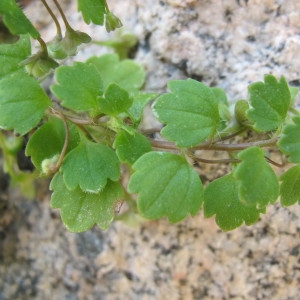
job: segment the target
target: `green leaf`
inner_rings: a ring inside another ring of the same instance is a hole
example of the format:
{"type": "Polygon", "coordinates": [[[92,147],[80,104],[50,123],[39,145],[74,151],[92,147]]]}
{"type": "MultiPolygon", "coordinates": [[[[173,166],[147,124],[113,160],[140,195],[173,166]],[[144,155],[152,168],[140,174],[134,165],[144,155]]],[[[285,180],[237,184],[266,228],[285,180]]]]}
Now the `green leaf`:
{"type": "Polygon", "coordinates": [[[258,220],[260,213],[264,213],[265,209],[259,210],[252,206],[248,206],[242,203],[239,199],[239,184],[231,174],[222,177],[217,179],[210,183],[206,188],[204,194],[204,216],[207,218],[216,215],[215,219],[217,224],[222,230],[227,231],[232,230],[240,226],[245,222],[246,225],[250,225],[254,223],[258,220]]]}
{"type": "Polygon", "coordinates": [[[158,152],[150,152],[145,154],[137,160],[133,166],[135,173],[131,176],[128,187],[129,193],[138,193],[137,205],[140,212],[146,219],[158,219],[166,215],[170,222],[174,223],[182,220],[189,214],[194,215],[198,212],[201,206],[203,197],[203,187],[198,175],[190,165],[186,162],[184,158],[174,154],[158,152]]]}
{"type": "Polygon", "coordinates": [[[43,90],[33,78],[22,72],[18,72],[8,77],[6,77],[0,81],[0,127],[7,130],[12,129],[17,133],[22,135],[26,133],[36,126],[41,119],[47,107],[51,105],[51,102],[43,90]]]}
{"type": "MultiPolygon", "coordinates": [[[[27,156],[31,156],[31,159],[35,167],[40,171],[42,170],[42,162],[46,159],[52,158],[56,155],[61,153],[64,144],[65,138],[65,131],[64,126],[62,121],[58,119],[52,119],[44,124],[33,133],[29,140],[27,144],[25,153],[27,156]]],[[[77,146],[79,142],[79,136],[77,131],[74,125],[69,124],[69,139],[68,146],[66,154],[71,150],[77,146]]]]}
{"type": "Polygon", "coordinates": [[[224,89],[216,87],[212,87],[211,90],[215,96],[215,97],[219,104],[220,103],[224,103],[222,104],[228,105],[227,95],[226,94],[224,90],[224,89]]]}
{"type": "Polygon", "coordinates": [[[146,93],[144,94],[140,93],[135,95],[134,94],[133,102],[131,106],[128,110],[128,113],[130,117],[134,123],[139,123],[142,117],[143,112],[144,108],[150,100],[154,99],[155,98],[157,94],[153,93],[146,93]]]}
{"type": "Polygon", "coordinates": [[[69,190],[73,190],[79,186],[84,192],[97,193],[104,188],[108,179],[116,181],[120,178],[119,161],[114,151],[105,145],[93,143],[85,139],[82,139],[79,145],[67,154],[62,164],[61,169],[66,186],[69,190]]]}
{"type": "Polygon", "coordinates": [[[279,185],[277,177],[272,169],[264,159],[264,154],[263,150],[257,147],[252,147],[241,151],[238,155],[238,157],[241,161],[233,172],[233,176],[238,180],[239,184],[239,194],[240,200],[244,203],[248,205],[253,205],[259,208],[263,208],[270,202],[272,203],[276,201],[279,194],[279,185]]]}
{"type": "Polygon", "coordinates": [[[0,66],[1,64],[0,73],[0,79],[9,74],[11,74],[23,68],[18,64],[30,55],[31,48],[30,43],[29,37],[26,35],[20,37],[20,38],[16,43],[12,44],[0,44],[0,66]]]}
{"type": "Polygon", "coordinates": [[[15,0],[1,0],[0,11],[0,15],[4,16],[3,17],[3,20],[6,26],[7,26],[11,33],[16,35],[25,34],[29,33],[30,34],[32,38],[36,39],[40,37],[39,33],[25,15],[19,6],[17,5],[15,0]]]}
{"type": "Polygon", "coordinates": [[[125,162],[130,164],[131,165],[140,157],[147,152],[151,151],[151,145],[147,138],[139,133],[131,134],[125,131],[120,131],[117,135],[113,145],[116,150],[117,155],[119,158],[121,162],[125,162]]]}
{"type": "Polygon", "coordinates": [[[248,118],[255,123],[253,126],[257,131],[268,131],[273,130],[277,128],[284,122],[289,108],[291,103],[291,97],[288,85],[284,77],[281,77],[279,81],[272,75],[265,75],[264,82],[258,82],[251,84],[248,88],[250,98],[249,100],[252,107],[248,112],[248,118]]]}
{"type": "Polygon", "coordinates": [[[164,137],[175,142],[178,147],[191,147],[208,138],[214,135],[219,125],[220,120],[218,108],[218,102],[210,88],[201,83],[191,79],[186,80],[178,80],[170,81],[168,85],[171,92],[160,96],[155,102],[153,106],[153,111],[158,120],[164,124],[168,124],[162,130],[161,132],[164,137]]]}
{"type": "Polygon", "coordinates": [[[115,54],[108,54],[98,57],[92,57],[86,61],[93,64],[94,64],[98,70],[101,75],[103,82],[104,88],[107,88],[110,83],[114,82],[130,94],[138,92],[136,91],[141,88],[144,82],[145,78],[145,74],[143,69],[140,65],[135,62],[131,60],[127,59],[120,61],[118,56],[115,54]]]}
{"type": "Polygon", "coordinates": [[[102,87],[102,81],[99,73],[93,65],[79,62],[75,62],[72,66],[62,66],[56,69],[55,76],[57,84],[51,86],[51,90],[55,95],[58,99],[62,100],[62,105],[70,109],[72,109],[78,112],[87,111],[98,110],[98,97],[101,91],[102,87]]]}
{"type": "Polygon", "coordinates": [[[296,115],[293,119],[294,124],[289,124],[285,125],[282,131],[282,134],[278,142],[278,146],[281,151],[285,154],[289,156],[289,161],[293,163],[299,163],[300,161],[300,117],[296,115]]]}
{"type": "Polygon", "coordinates": [[[291,168],[283,174],[281,175],[280,179],[282,182],[280,188],[281,202],[282,206],[289,206],[294,204],[298,201],[299,205],[300,203],[300,165],[298,165],[291,168]]]}
{"type": "Polygon", "coordinates": [[[77,3],[78,11],[81,11],[84,21],[88,24],[91,22],[98,25],[103,25],[104,23],[104,16],[106,12],[105,1],[106,0],[77,0],[77,3]]]}
{"type": "Polygon", "coordinates": [[[115,203],[119,201],[123,196],[123,191],[121,185],[118,183],[109,181],[101,193],[93,194],[86,193],[78,188],[73,191],[68,190],[63,181],[62,174],[58,172],[51,181],[50,188],[53,192],[51,199],[51,208],[60,208],[61,218],[67,229],[73,232],[81,232],[89,229],[96,224],[102,229],[106,229],[114,218],[114,211],[115,203]]]}
{"type": "Polygon", "coordinates": [[[102,112],[108,115],[114,116],[126,111],[131,105],[132,103],[132,98],[130,98],[128,92],[125,90],[121,88],[116,84],[115,83],[111,83],[107,88],[104,94],[104,97],[99,98],[99,105],[102,112]]]}
{"type": "Polygon", "coordinates": [[[123,26],[123,25],[120,19],[111,12],[107,12],[107,14],[105,16],[105,27],[108,33],[109,32],[114,31],[114,30],[123,26]]]}

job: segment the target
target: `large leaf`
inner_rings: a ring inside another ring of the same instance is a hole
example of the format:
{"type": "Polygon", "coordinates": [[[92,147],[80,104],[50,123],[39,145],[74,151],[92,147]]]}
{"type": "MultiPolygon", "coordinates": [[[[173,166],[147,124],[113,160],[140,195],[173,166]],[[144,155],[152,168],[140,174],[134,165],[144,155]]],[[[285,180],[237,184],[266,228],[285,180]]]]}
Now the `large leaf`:
{"type": "Polygon", "coordinates": [[[115,83],[111,83],[107,88],[104,94],[104,96],[99,99],[99,104],[101,111],[102,112],[108,115],[114,116],[117,115],[122,112],[126,112],[127,109],[131,106],[132,102],[132,98],[130,98],[128,92],[120,87],[116,84],[115,83]]]}
{"type": "Polygon", "coordinates": [[[247,149],[240,152],[238,156],[241,162],[233,172],[233,176],[238,180],[239,184],[239,197],[242,202],[248,205],[253,205],[259,208],[263,208],[270,202],[274,203],[279,195],[279,185],[277,177],[272,169],[264,159],[264,154],[263,150],[257,147],[252,147],[247,149]]]}
{"type": "Polygon", "coordinates": [[[29,37],[25,35],[20,37],[20,38],[16,43],[12,44],[0,44],[0,79],[1,79],[5,76],[14,72],[22,68],[19,64],[22,61],[27,58],[30,54],[31,49],[29,37]]]}
{"type": "Polygon", "coordinates": [[[291,103],[291,97],[288,85],[284,77],[281,77],[279,81],[272,75],[265,75],[264,82],[257,82],[250,85],[248,89],[250,97],[249,101],[252,107],[248,112],[248,118],[255,123],[253,126],[256,130],[261,131],[268,131],[273,130],[279,127],[284,121],[291,103]]]}
{"type": "Polygon", "coordinates": [[[68,190],[63,181],[62,174],[57,173],[51,182],[50,189],[54,191],[51,198],[51,208],[60,208],[61,217],[63,222],[68,229],[73,232],[81,232],[87,230],[96,224],[102,229],[106,229],[114,218],[114,208],[116,203],[122,199],[123,195],[123,189],[119,183],[109,181],[102,192],[95,194],[86,193],[78,188],[72,191],[68,190]]]}
{"type": "Polygon", "coordinates": [[[215,180],[208,185],[205,190],[204,195],[204,216],[208,218],[215,214],[216,223],[221,229],[225,231],[232,230],[240,226],[245,222],[246,225],[250,225],[254,223],[258,220],[260,213],[264,213],[266,211],[263,209],[259,210],[253,206],[248,206],[242,203],[239,198],[239,184],[235,178],[230,174],[215,180]]]}
{"type": "Polygon", "coordinates": [[[280,187],[281,203],[284,206],[289,206],[294,204],[298,201],[299,205],[300,203],[300,165],[298,165],[291,168],[282,175],[281,175],[280,179],[282,182],[280,187]]]}
{"type": "Polygon", "coordinates": [[[145,218],[152,219],[158,219],[166,215],[171,223],[177,222],[185,218],[188,214],[195,215],[201,207],[203,196],[203,187],[198,175],[190,165],[180,156],[168,153],[156,152],[149,152],[139,158],[133,166],[135,173],[131,176],[128,187],[129,192],[134,193],[139,193],[137,202],[139,211],[145,218]]]}
{"type": "Polygon", "coordinates": [[[101,94],[100,91],[102,88],[102,81],[99,73],[93,65],[79,62],[75,62],[72,66],[62,66],[56,69],[55,76],[57,84],[51,86],[51,91],[62,101],[62,105],[66,107],[74,110],[79,112],[86,111],[92,111],[98,109],[98,102],[97,97],[101,94]]]}
{"type": "Polygon", "coordinates": [[[151,151],[151,145],[147,138],[139,133],[131,134],[125,131],[120,131],[117,135],[115,140],[114,143],[114,148],[116,148],[116,152],[120,160],[120,161],[132,164],[140,157],[147,152],[151,151]]]}
{"type": "Polygon", "coordinates": [[[298,116],[293,118],[294,124],[290,124],[286,125],[283,129],[282,134],[278,142],[278,146],[282,152],[289,156],[289,161],[293,163],[299,163],[300,161],[300,117],[298,116]]]}
{"type": "Polygon", "coordinates": [[[19,6],[17,5],[15,0],[1,0],[0,11],[0,15],[4,16],[3,17],[3,20],[5,24],[12,34],[18,35],[22,34],[26,34],[29,33],[32,37],[32,38],[36,39],[41,36],[40,35],[39,33],[25,15],[19,6]]]}
{"type": "Polygon", "coordinates": [[[164,137],[174,142],[180,147],[191,147],[208,138],[214,135],[219,125],[220,119],[218,109],[218,102],[210,88],[201,83],[194,80],[189,79],[187,80],[178,80],[170,81],[168,85],[171,92],[160,96],[155,102],[153,106],[153,112],[160,122],[167,125],[160,131],[164,137]]]}
{"type": "Polygon", "coordinates": [[[129,93],[136,93],[138,89],[142,87],[145,79],[145,74],[143,69],[140,65],[135,62],[131,60],[127,59],[120,61],[118,56],[115,54],[108,54],[98,57],[91,57],[87,62],[94,64],[97,68],[103,80],[104,89],[105,87],[106,89],[108,85],[114,82],[129,93]]]}
{"type": "MultiPolygon", "coordinates": [[[[62,150],[64,144],[65,138],[65,129],[62,121],[58,119],[52,119],[44,124],[33,133],[28,142],[26,148],[26,155],[31,157],[32,162],[38,170],[42,170],[42,162],[46,159],[50,159],[56,155],[60,154],[62,150]]],[[[77,131],[74,125],[69,124],[69,137],[68,146],[66,154],[75,147],[76,147],[79,142],[79,136],[77,131]]]]}
{"type": "Polygon", "coordinates": [[[82,139],[79,145],[67,154],[62,164],[61,169],[63,173],[63,177],[66,185],[69,190],[74,190],[79,186],[84,192],[97,193],[105,187],[108,179],[115,181],[119,180],[120,172],[118,159],[114,151],[105,145],[93,143],[85,139],[82,139]]]}
{"type": "Polygon", "coordinates": [[[105,5],[106,1],[104,0],[77,0],[78,11],[81,11],[84,21],[88,24],[91,22],[98,25],[103,25],[104,21],[104,17],[106,12],[106,8],[105,5]]]}
{"type": "Polygon", "coordinates": [[[34,79],[23,72],[18,72],[1,80],[0,81],[0,127],[7,130],[12,129],[17,133],[23,135],[36,126],[41,119],[46,108],[51,105],[51,102],[43,90],[34,79]]]}

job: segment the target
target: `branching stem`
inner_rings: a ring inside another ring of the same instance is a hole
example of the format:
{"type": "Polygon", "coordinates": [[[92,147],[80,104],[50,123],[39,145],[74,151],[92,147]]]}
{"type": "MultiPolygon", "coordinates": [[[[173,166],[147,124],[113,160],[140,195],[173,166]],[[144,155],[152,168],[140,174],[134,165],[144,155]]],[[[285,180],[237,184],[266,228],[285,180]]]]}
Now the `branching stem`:
{"type": "Polygon", "coordinates": [[[58,20],[46,1],[47,0],[41,0],[43,4],[47,10],[54,22],[56,26],[57,32],[57,36],[61,38],[62,36],[61,27],[58,21],[58,20]]]}
{"type": "Polygon", "coordinates": [[[72,29],[62,9],[60,5],[57,0],[53,0],[53,1],[55,4],[60,13],[64,23],[67,30],[72,30],[72,29]]]}

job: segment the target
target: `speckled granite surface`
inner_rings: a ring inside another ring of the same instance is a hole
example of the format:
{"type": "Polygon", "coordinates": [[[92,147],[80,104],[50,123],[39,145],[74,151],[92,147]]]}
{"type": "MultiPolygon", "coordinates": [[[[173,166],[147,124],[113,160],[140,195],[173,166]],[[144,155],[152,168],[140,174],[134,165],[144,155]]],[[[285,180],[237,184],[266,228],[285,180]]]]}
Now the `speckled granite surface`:
{"type": "MultiPolygon", "coordinates": [[[[213,219],[204,219],[202,213],[175,225],[170,225],[164,220],[133,225],[116,222],[106,232],[96,228],[81,234],[71,234],[62,226],[58,211],[49,210],[49,196],[45,183],[39,183],[39,193],[34,201],[24,199],[14,190],[7,191],[1,183],[0,234],[0,300],[39,299],[68,300],[167,299],[273,299],[277,300],[300,299],[300,207],[281,208],[278,204],[269,207],[258,223],[250,227],[245,226],[228,233],[221,232],[216,226],[213,219]]],[[[134,0],[130,1],[110,0],[111,6],[127,26],[140,39],[135,58],[144,65],[148,73],[147,89],[163,91],[169,79],[191,76],[210,84],[224,87],[233,101],[246,95],[246,86],[253,81],[261,80],[266,72],[284,76],[296,85],[300,85],[300,1],[262,0],[239,1],[203,0],[134,0]]],[[[87,29],[96,37],[102,36],[105,32],[87,27],[78,22],[78,15],[74,13],[71,18],[77,28],[87,29]]],[[[212,178],[216,173],[224,171],[220,165],[205,169],[207,178],[212,178]]],[[[47,19],[28,8],[28,15],[36,17],[40,24],[47,19]]],[[[86,47],[79,55],[79,60],[91,54],[86,47]]],[[[42,34],[51,34],[53,28],[46,28],[42,34]]],[[[145,126],[151,126],[150,119],[146,118],[145,126]]],[[[99,53],[99,48],[92,48],[93,53],[99,53]]]]}

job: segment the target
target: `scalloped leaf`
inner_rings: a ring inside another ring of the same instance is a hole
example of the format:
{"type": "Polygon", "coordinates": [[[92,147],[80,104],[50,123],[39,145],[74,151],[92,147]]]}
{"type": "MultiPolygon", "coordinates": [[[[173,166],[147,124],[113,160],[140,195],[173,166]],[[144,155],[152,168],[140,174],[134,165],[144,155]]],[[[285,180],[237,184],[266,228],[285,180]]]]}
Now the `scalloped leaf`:
{"type": "Polygon", "coordinates": [[[265,213],[265,209],[258,209],[253,206],[248,206],[242,203],[239,198],[239,184],[237,180],[230,174],[223,177],[217,179],[210,183],[206,188],[204,194],[204,216],[208,218],[214,215],[216,215],[215,219],[217,224],[222,230],[227,231],[232,230],[240,226],[245,222],[246,225],[250,225],[254,223],[259,219],[260,213],[265,213]]]}
{"type": "Polygon", "coordinates": [[[233,176],[238,180],[239,184],[239,198],[244,204],[256,206],[258,208],[262,208],[266,206],[269,202],[274,203],[279,195],[279,185],[278,180],[273,170],[265,160],[264,157],[264,151],[257,147],[252,147],[241,151],[238,155],[238,157],[241,161],[233,172],[233,176]]]}
{"type": "Polygon", "coordinates": [[[55,79],[57,83],[51,86],[51,90],[57,98],[61,100],[63,106],[67,108],[72,109],[78,112],[89,111],[93,111],[98,110],[98,101],[97,97],[101,94],[102,86],[102,82],[101,77],[95,66],[86,63],[76,62],[71,66],[61,66],[56,69],[55,75],[55,79]]]}
{"type": "MultiPolygon", "coordinates": [[[[42,169],[42,162],[46,159],[52,158],[53,157],[61,152],[64,144],[65,136],[65,131],[64,126],[62,121],[58,119],[52,119],[44,124],[33,133],[29,140],[27,144],[25,153],[27,156],[31,156],[31,160],[36,168],[41,171],[42,169]]],[[[66,154],[71,150],[77,146],[80,140],[79,135],[74,125],[69,124],[69,140],[67,149],[66,154]]]]}
{"type": "Polygon", "coordinates": [[[131,165],[140,157],[144,154],[150,151],[151,151],[151,145],[147,138],[139,133],[131,134],[125,131],[120,131],[117,135],[114,142],[114,145],[113,145],[116,150],[117,155],[119,158],[121,162],[125,162],[130,164],[131,165]]]}
{"type": "Polygon", "coordinates": [[[114,116],[127,111],[127,109],[131,106],[132,102],[132,98],[130,98],[128,92],[120,87],[116,84],[115,83],[111,83],[107,88],[104,94],[104,96],[99,99],[99,106],[102,112],[108,115],[114,116]]]}
{"type": "Polygon", "coordinates": [[[138,193],[138,197],[137,201],[138,209],[142,216],[148,219],[158,219],[166,215],[171,223],[178,222],[185,218],[188,214],[195,215],[199,210],[201,206],[203,197],[203,187],[198,175],[195,171],[186,161],[183,157],[171,153],[155,152],[150,152],[145,154],[137,160],[133,166],[135,173],[131,176],[128,187],[129,193],[138,193]]]}
{"type": "Polygon", "coordinates": [[[250,120],[254,122],[253,128],[259,131],[268,131],[277,129],[285,120],[288,110],[291,104],[291,96],[289,88],[287,83],[284,77],[281,77],[279,81],[272,75],[265,75],[264,82],[258,82],[251,84],[248,88],[249,93],[250,97],[249,100],[252,107],[248,110],[247,115],[250,120]]]}
{"type": "Polygon", "coordinates": [[[90,21],[91,22],[98,25],[103,25],[104,23],[104,19],[106,11],[106,5],[105,7],[106,1],[104,0],[77,0],[77,3],[78,11],[81,11],[85,23],[90,24],[90,21]]]}
{"type": "Polygon", "coordinates": [[[0,127],[7,130],[13,129],[17,133],[24,135],[38,124],[42,117],[47,107],[51,105],[51,101],[47,96],[44,91],[39,85],[38,82],[28,75],[23,72],[17,72],[0,80],[0,127]]]}
{"type": "Polygon", "coordinates": [[[300,165],[298,165],[293,167],[288,170],[283,174],[279,177],[282,182],[280,188],[281,202],[282,206],[289,206],[295,204],[298,200],[298,204],[300,204],[300,165]]]}
{"type": "Polygon", "coordinates": [[[214,135],[219,125],[220,119],[218,107],[218,102],[214,94],[210,88],[203,84],[191,79],[187,80],[176,80],[168,82],[168,86],[171,92],[158,97],[152,108],[155,115],[159,121],[167,125],[162,129],[161,134],[167,139],[175,142],[178,147],[190,147],[195,145],[214,135]]]}
{"type": "Polygon", "coordinates": [[[32,38],[36,39],[40,37],[39,33],[25,15],[19,6],[17,5],[15,0],[1,0],[0,10],[0,14],[1,16],[2,14],[4,23],[10,31],[11,33],[16,35],[25,34],[29,33],[30,34],[32,38]]]}
{"type": "Polygon", "coordinates": [[[0,66],[1,64],[0,73],[0,79],[1,79],[5,76],[13,73],[21,69],[23,69],[24,68],[18,64],[25,59],[30,55],[31,51],[30,41],[29,36],[25,35],[20,37],[20,38],[16,43],[12,44],[0,44],[0,66]]]}
{"type": "Polygon", "coordinates": [[[109,181],[101,193],[93,194],[86,193],[78,188],[72,191],[68,190],[64,183],[61,173],[57,173],[51,182],[50,189],[54,191],[51,197],[51,208],[59,208],[62,220],[67,229],[73,232],[81,232],[89,229],[96,224],[102,229],[106,229],[110,224],[114,217],[114,208],[116,203],[121,200],[124,195],[123,189],[119,183],[109,181]]]}
{"type": "Polygon", "coordinates": [[[289,156],[288,160],[293,163],[299,163],[300,161],[300,117],[296,115],[293,119],[294,124],[288,124],[284,126],[281,136],[278,142],[278,146],[281,151],[285,154],[289,156]]]}
{"type": "Polygon", "coordinates": [[[95,65],[101,76],[103,80],[103,85],[105,89],[110,84],[114,82],[122,88],[126,90],[129,94],[133,94],[137,92],[141,88],[144,83],[145,77],[145,73],[142,67],[137,63],[131,60],[127,59],[120,61],[120,60],[117,54],[106,54],[99,57],[94,56],[86,61],[94,65],[95,65]]]}
{"type": "Polygon", "coordinates": [[[82,139],[78,146],[68,153],[64,159],[61,168],[65,184],[69,190],[74,190],[79,186],[83,191],[91,193],[97,193],[103,189],[107,183],[108,179],[116,182],[120,176],[119,161],[114,151],[105,145],[94,143],[82,138],[82,139]]]}

